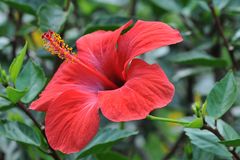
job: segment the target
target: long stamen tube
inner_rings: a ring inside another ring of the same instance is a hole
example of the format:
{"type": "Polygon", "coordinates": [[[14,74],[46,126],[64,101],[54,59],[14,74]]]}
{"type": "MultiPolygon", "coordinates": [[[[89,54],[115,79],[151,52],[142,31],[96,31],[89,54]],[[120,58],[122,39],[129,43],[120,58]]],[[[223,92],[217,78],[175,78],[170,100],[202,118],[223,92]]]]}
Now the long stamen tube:
{"type": "Polygon", "coordinates": [[[78,59],[78,57],[73,53],[72,48],[68,46],[60,36],[60,35],[50,30],[49,31],[43,34],[42,37],[42,38],[44,42],[44,48],[49,51],[52,55],[57,55],[59,58],[64,59],[71,62],[80,64],[81,66],[85,68],[89,71],[94,74],[100,79],[106,83],[110,88],[114,89],[118,88],[118,86],[107,78],[107,77],[98,71],[90,67],[78,59]]]}
{"type": "Polygon", "coordinates": [[[49,31],[43,34],[42,37],[42,38],[44,42],[44,48],[49,51],[52,55],[56,55],[60,58],[63,59],[70,60],[71,57],[67,55],[71,55],[74,56],[72,50],[72,48],[68,46],[60,36],[60,35],[50,30],[49,31]]]}

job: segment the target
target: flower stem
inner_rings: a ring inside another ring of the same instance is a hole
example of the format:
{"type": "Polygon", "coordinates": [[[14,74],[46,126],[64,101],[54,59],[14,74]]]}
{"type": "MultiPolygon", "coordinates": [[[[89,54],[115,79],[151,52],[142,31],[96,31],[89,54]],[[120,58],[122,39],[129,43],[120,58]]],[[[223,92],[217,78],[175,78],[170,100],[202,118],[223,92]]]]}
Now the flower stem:
{"type": "Polygon", "coordinates": [[[182,121],[168,118],[158,117],[150,115],[148,115],[147,118],[149,120],[159,121],[166,122],[174,123],[183,125],[187,125],[191,123],[190,122],[182,121]]]}

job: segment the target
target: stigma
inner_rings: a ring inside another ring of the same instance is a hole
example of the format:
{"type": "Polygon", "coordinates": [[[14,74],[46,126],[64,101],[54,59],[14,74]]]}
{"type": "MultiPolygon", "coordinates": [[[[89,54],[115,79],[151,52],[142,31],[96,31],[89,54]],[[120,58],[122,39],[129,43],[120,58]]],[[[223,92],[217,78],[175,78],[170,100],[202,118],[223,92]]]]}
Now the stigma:
{"type": "Polygon", "coordinates": [[[73,61],[74,54],[71,47],[68,46],[61,37],[60,35],[50,30],[49,31],[44,33],[42,36],[42,37],[44,44],[44,48],[48,51],[53,55],[57,55],[59,58],[68,60],[69,61],[73,61]]]}

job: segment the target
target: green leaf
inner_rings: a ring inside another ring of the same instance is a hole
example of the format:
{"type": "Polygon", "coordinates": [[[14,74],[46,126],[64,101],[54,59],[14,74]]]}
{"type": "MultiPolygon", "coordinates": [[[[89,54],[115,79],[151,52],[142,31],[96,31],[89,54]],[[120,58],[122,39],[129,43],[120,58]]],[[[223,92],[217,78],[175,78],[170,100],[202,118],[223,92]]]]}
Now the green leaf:
{"type": "Polygon", "coordinates": [[[234,130],[236,129],[233,129],[230,125],[223,121],[224,120],[219,119],[218,121],[217,119],[217,128],[220,133],[224,138],[226,140],[228,140],[240,138],[239,134],[234,130]]]}
{"type": "Polygon", "coordinates": [[[22,66],[24,59],[27,49],[27,43],[26,41],[25,45],[17,56],[18,57],[14,58],[13,62],[11,64],[9,70],[11,80],[15,83],[13,84],[15,84],[17,78],[22,66]]]}
{"type": "Polygon", "coordinates": [[[11,102],[5,98],[4,97],[0,97],[0,111],[3,110],[5,110],[11,108],[11,102]]]}
{"type": "Polygon", "coordinates": [[[16,88],[20,90],[25,90],[23,89],[28,88],[28,92],[26,94],[21,100],[22,102],[27,103],[31,102],[38,94],[43,88],[47,80],[44,73],[42,69],[31,60],[29,60],[25,65],[18,78],[17,79],[16,84],[16,88]]]}
{"type": "Polygon", "coordinates": [[[12,101],[10,102],[17,103],[19,101],[20,101],[21,98],[26,94],[28,90],[27,89],[23,90],[18,90],[12,87],[8,86],[6,89],[7,98],[10,100],[12,101]]]}
{"type": "Polygon", "coordinates": [[[236,41],[240,39],[240,29],[238,29],[235,33],[233,37],[232,36],[232,41],[236,41]]]}
{"type": "Polygon", "coordinates": [[[228,111],[235,101],[237,97],[237,84],[234,77],[233,73],[231,71],[219,82],[217,82],[207,97],[207,112],[208,114],[216,119],[222,116],[224,113],[228,111]]]}
{"type": "Polygon", "coordinates": [[[39,6],[41,6],[41,4],[48,2],[45,0],[38,1],[32,0],[1,0],[6,3],[13,8],[17,9],[23,12],[25,12],[31,14],[36,14],[36,12],[39,6]]]}
{"type": "Polygon", "coordinates": [[[197,65],[201,66],[218,67],[226,67],[227,64],[225,60],[218,58],[213,57],[209,55],[204,52],[200,51],[193,51],[195,52],[181,53],[180,53],[171,57],[169,60],[174,63],[182,64],[187,65],[197,65]]]}
{"type": "Polygon", "coordinates": [[[111,152],[101,153],[97,154],[96,157],[98,160],[128,160],[128,158],[116,152],[113,152],[109,151],[111,152]]]}
{"type": "Polygon", "coordinates": [[[215,124],[216,122],[215,118],[207,115],[204,117],[205,122],[206,120],[207,125],[208,125],[213,128],[215,128],[215,124]]]}
{"type": "Polygon", "coordinates": [[[102,129],[90,143],[79,153],[78,154],[78,158],[81,158],[90,154],[97,153],[99,153],[106,149],[110,147],[116,142],[124,138],[126,138],[130,136],[135,135],[139,132],[135,131],[130,131],[114,129],[108,128],[104,128],[106,129],[102,129]]]}
{"type": "Polygon", "coordinates": [[[179,5],[176,1],[177,0],[150,0],[159,7],[167,11],[174,12],[172,13],[177,13],[181,11],[181,7],[179,5]]]}
{"type": "Polygon", "coordinates": [[[223,9],[227,6],[230,1],[231,0],[223,0],[225,1],[217,0],[213,0],[213,4],[215,8],[215,9],[219,10],[219,11],[223,9]]]}
{"type": "Polygon", "coordinates": [[[87,26],[84,32],[84,34],[86,34],[99,30],[114,30],[118,28],[125,23],[129,21],[129,18],[122,17],[116,16],[117,17],[110,16],[107,16],[103,17],[96,19],[90,24],[87,26]]]}
{"type": "Polygon", "coordinates": [[[33,145],[38,146],[40,146],[40,139],[39,134],[38,134],[30,127],[22,123],[17,122],[5,121],[0,121],[0,136],[3,136],[12,140],[16,141],[33,145]]]}
{"type": "Polygon", "coordinates": [[[191,68],[179,69],[173,77],[172,80],[175,82],[181,81],[180,80],[185,78],[194,76],[200,74],[208,72],[212,71],[211,70],[211,69],[207,67],[195,67],[193,68],[193,67],[191,68]]]}
{"type": "Polygon", "coordinates": [[[224,141],[220,141],[218,142],[227,146],[231,146],[236,147],[240,146],[240,138],[231,140],[224,141]]]}
{"type": "Polygon", "coordinates": [[[118,26],[120,25],[100,25],[98,26],[89,26],[85,29],[84,34],[84,35],[87,34],[91,33],[98,30],[108,30],[106,31],[110,30],[114,30],[120,27],[118,26]]]}
{"type": "Polygon", "coordinates": [[[72,9],[73,7],[72,5],[70,6],[68,11],[64,11],[60,6],[56,5],[55,4],[51,5],[46,4],[41,7],[38,12],[38,21],[40,28],[43,32],[47,31],[50,29],[56,32],[59,32],[62,28],[67,19],[69,13],[72,9]]]}
{"type": "Polygon", "coordinates": [[[3,69],[2,68],[0,63],[0,82],[4,87],[4,85],[8,85],[8,79],[9,79],[7,75],[5,70],[3,69]]]}
{"type": "Polygon", "coordinates": [[[212,133],[208,131],[204,130],[196,129],[190,129],[186,128],[188,129],[184,129],[187,135],[190,139],[192,144],[196,145],[199,148],[207,152],[208,152],[212,153],[221,157],[227,158],[231,158],[231,154],[228,151],[226,147],[218,143],[219,139],[212,133]]]}
{"type": "Polygon", "coordinates": [[[193,155],[192,160],[214,160],[214,154],[207,152],[194,145],[193,144],[193,149],[192,153],[193,155]]]}

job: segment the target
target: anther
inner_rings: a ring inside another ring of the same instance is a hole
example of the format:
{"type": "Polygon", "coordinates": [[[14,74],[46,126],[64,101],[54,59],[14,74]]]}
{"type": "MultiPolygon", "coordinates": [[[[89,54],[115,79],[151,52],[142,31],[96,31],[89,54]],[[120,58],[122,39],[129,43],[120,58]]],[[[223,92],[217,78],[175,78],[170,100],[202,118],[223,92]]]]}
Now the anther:
{"type": "Polygon", "coordinates": [[[66,44],[65,43],[60,36],[60,35],[50,30],[49,31],[43,34],[42,37],[42,38],[44,42],[44,48],[49,51],[52,55],[57,55],[59,58],[68,60],[72,62],[73,61],[73,57],[74,55],[71,48],[66,44]]]}

